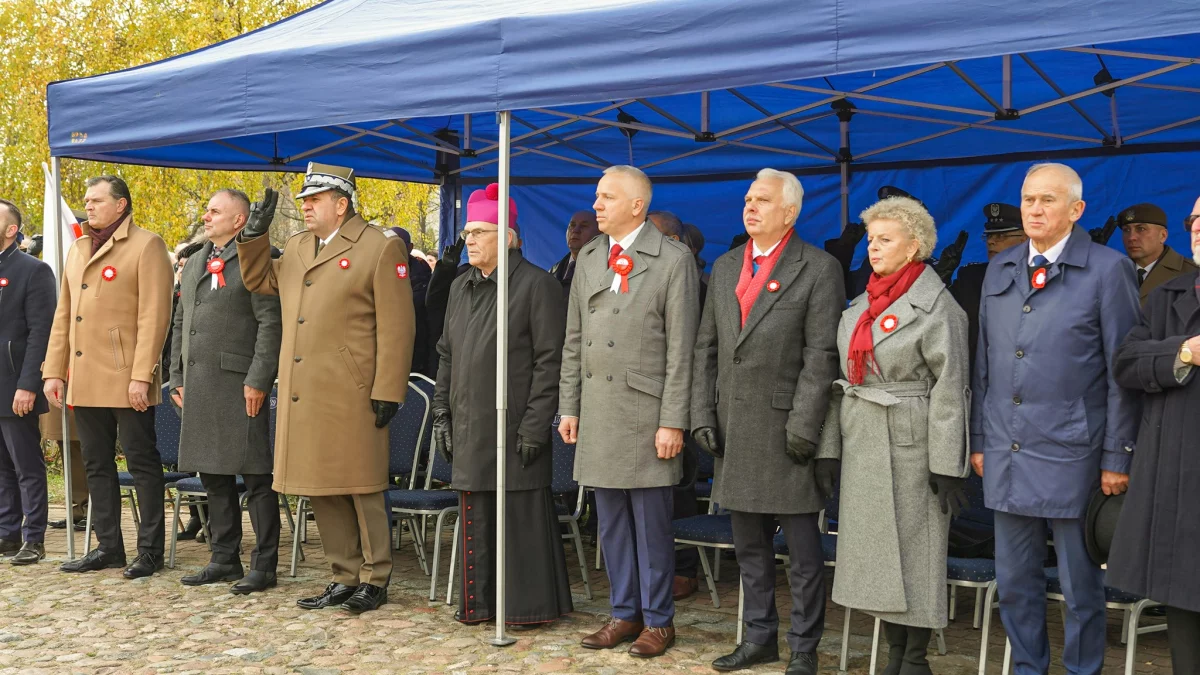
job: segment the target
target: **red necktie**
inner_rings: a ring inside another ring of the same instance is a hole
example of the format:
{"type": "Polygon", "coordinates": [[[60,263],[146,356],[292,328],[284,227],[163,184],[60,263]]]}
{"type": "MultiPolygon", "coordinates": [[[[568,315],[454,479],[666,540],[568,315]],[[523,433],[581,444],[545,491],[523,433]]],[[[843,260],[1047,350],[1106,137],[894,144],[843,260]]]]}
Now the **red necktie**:
{"type": "Polygon", "coordinates": [[[614,264],[616,260],[623,252],[623,248],[618,243],[612,247],[608,261],[608,266],[610,269],[614,269],[614,264]]]}

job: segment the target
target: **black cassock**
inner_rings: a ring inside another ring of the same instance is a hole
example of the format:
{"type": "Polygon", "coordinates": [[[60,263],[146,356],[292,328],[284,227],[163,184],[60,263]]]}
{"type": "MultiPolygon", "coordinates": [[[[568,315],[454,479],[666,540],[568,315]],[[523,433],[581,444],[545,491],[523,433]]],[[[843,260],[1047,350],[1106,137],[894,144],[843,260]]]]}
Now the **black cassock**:
{"type": "MultiPolygon", "coordinates": [[[[514,250],[510,251],[508,331],[507,510],[506,622],[520,624],[549,622],[573,610],[561,533],[550,489],[552,462],[550,440],[558,397],[558,382],[565,325],[561,282],[532,264],[514,250]],[[545,442],[546,450],[527,467],[520,466],[518,438],[545,442]]],[[[444,331],[438,345],[440,360],[433,407],[448,409],[452,415],[453,465],[452,487],[460,492],[461,522],[459,548],[463,555],[459,620],[474,623],[493,618],[495,610],[496,528],[495,281],[472,268],[451,284],[444,331]]]]}

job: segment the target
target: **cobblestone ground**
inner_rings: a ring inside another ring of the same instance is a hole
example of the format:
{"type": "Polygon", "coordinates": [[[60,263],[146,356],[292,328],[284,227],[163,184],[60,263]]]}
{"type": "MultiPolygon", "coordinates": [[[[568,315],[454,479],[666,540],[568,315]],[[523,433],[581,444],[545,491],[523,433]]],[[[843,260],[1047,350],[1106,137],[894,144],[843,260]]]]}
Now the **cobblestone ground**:
{"type": "MultiPolygon", "coordinates": [[[[295,599],[322,591],[328,575],[315,526],[311,528],[296,578],[287,575],[292,540],[285,523],[278,588],[261,595],[233,596],[224,584],[188,589],[178,579],[208,561],[204,544],[180,542],[176,567],[147,579],[126,582],[117,570],[71,575],[56,571],[66,549],[64,532],[52,530],[47,541],[49,556],[42,564],[21,569],[0,563],[0,675],[35,673],[220,673],[325,675],[344,672],[385,673],[569,673],[604,675],[623,673],[712,673],[709,662],[733,648],[737,605],[736,564],[723,560],[719,610],[704,590],[678,605],[676,646],[659,659],[638,660],[619,650],[595,651],[580,648],[579,639],[601,626],[608,610],[605,573],[589,568],[595,600],[586,599],[577,558],[568,546],[568,560],[577,611],[546,629],[519,634],[516,644],[502,649],[487,644],[495,629],[488,626],[467,627],[452,621],[453,608],[444,603],[446,568],[444,557],[440,577],[441,602],[428,602],[429,579],[417,564],[408,535],[394,555],[396,565],[387,606],[357,618],[335,608],[311,613],[296,608],[295,599]]],[[[937,675],[964,675],[977,672],[981,632],[971,628],[974,593],[959,592],[958,617],[945,631],[946,656],[931,646],[931,665],[937,675]]],[[[1164,633],[1153,633],[1140,638],[1136,673],[1166,675],[1171,672],[1164,633]]],[[[822,673],[837,672],[844,610],[830,603],[820,653],[822,673]]],[[[864,615],[852,615],[849,672],[868,673],[872,624],[864,615]]],[[[1120,612],[1110,611],[1107,673],[1123,673],[1125,651],[1120,642],[1120,612]]],[[[988,671],[1000,673],[1004,641],[997,614],[991,633],[988,671]]],[[[1057,610],[1049,613],[1056,660],[1063,641],[1057,610]]],[[[786,620],[789,604],[785,576],[779,575],[779,608],[786,620]]],[[[782,672],[784,663],[745,672],[782,672]]],[[[125,510],[126,540],[136,541],[125,510]]],[[[83,551],[82,532],[76,537],[77,555],[83,551]]],[[[252,529],[246,520],[247,545],[252,544],[252,529]]],[[[51,509],[51,519],[62,518],[62,509],[51,509]]]]}

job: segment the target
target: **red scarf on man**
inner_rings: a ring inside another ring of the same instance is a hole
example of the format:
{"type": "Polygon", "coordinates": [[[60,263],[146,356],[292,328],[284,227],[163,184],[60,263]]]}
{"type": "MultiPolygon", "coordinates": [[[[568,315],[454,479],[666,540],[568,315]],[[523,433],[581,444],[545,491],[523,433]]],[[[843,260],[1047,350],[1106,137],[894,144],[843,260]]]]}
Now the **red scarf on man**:
{"type": "Polygon", "coordinates": [[[874,358],[872,327],[876,319],[897,299],[909,291],[911,287],[924,271],[925,265],[922,261],[910,262],[899,270],[885,277],[872,273],[867,285],[868,307],[859,318],[854,328],[850,339],[847,372],[849,382],[853,385],[862,385],[868,370],[878,374],[879,370],[874,358]]]}
{"type": "Polygon", "coordinates": [[[741,323],[743,327],[752,308],[758,296],[768,281],[772,270],[782,253],[795,229],[789,228],[773,251],[760,266],[756,274],[753,268],[753,241],[746,242],[743,265],[735,291],[741,311],[741,323]]]}
{"type": "Polygon", "coordinates": [[[111,237],[119,227],[126,217],[127,213],[121,213],[114,222],[103,228],[99,229],[92,229],[90,233],[91,239],[91,254],[93,258],[99,250],[111,237]]]}

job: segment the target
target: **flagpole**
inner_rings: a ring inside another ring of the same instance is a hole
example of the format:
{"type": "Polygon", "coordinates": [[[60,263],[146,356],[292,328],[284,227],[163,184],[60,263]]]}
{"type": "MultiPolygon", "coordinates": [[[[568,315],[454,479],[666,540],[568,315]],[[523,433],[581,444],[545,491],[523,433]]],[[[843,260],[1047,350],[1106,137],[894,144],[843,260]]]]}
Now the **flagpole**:
{"type": "MultiPolygon", "coordinates": [[[[67,560],[75,559],[74,534],[73,500],[71,475],[71,454],[70,449],[71,441],[68,412],[65,401],[70,374],[64,383],[60,410],[62,431],[63,480],[65,489],[67,560]]],[[[55,155],[52,159],[52,173],[54,189],[54,201],[53,205],[54,221],[51,226],[55,228],[56,258],[59,275],[58,281],[61,301],[62,282],[65,277],[64,252],[62,225],[63,220],[61,188],[61,159],[55,155]]],[[[43,232],[48,224],[43,223],[43,232]]]]}

